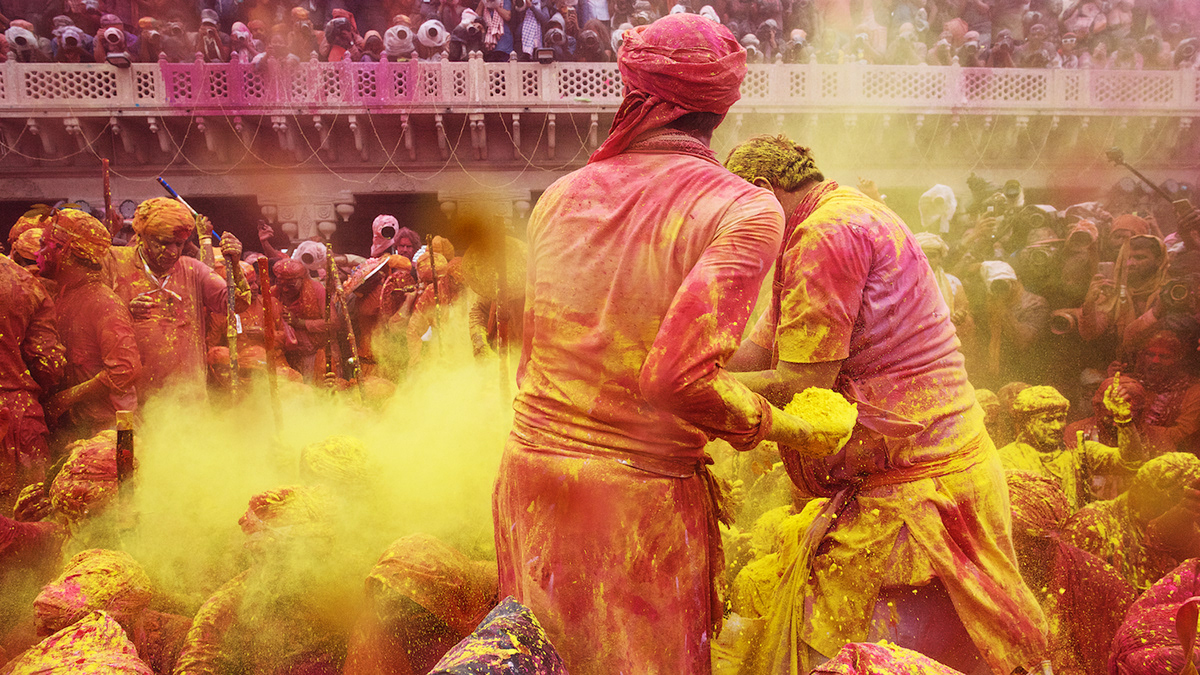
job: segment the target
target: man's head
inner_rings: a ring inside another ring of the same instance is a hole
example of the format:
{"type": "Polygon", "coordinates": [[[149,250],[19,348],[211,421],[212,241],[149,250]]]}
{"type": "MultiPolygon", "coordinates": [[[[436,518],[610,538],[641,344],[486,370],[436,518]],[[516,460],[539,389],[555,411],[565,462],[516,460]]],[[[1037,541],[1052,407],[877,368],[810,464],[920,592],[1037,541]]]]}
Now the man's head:
{"type": "Polygon", "coordinates": [[[101,260],[112,244],[108,231],[96,218],[80,210],[67,208],[58,211],[48,221],[42,240],[42,247],[38,254],[38,264],[43,276],[55,279],[65,266],[77,266],[89,271],[99,271],[101,260]]]}
{"type": "Polygon", "coordinates": [[[288,299],[293,299],[299,296],[304,284],[309,278],[307,268],[297,260],[289,259],[282,259],[273,264],[273,268],[281,298],[288,299]]]}
{"type": "Polygon", "coordinates": [[[1130,240],[1133,236],[1150,234],[1149,223],[1142,218],[1131,214],[1125,214],[1115,218],[1111,224],[1103,253],[1106,258],[1111,260],[1115,257],[1123,245],[1130,240]]]}
{"type": "Polygon", "coordinates": [[[925,254],[931,266],[935,271],[941,269],[944,258],[949,253],[949,248],[945,241],[938,235],[931,232],[921,232],[914,235],[915,240],[925,254]]]}
{"type": "Polygon", "coordinates": [[[156,274],[164,274],[174,266],[182,254],[186,241],[195,227],[195,220],[190,211],[176,200],[169,198],[161,197],[144,201],[136,209],[132,226],[140,241],[139,248],[147,263],[156,274]]]}
{"type": "Polygon", "coordinates": [[[1018,429],[1018,439],[1043,452],[1050,452],[1062,447],[1062,435],[1069,407],[1069,401],[1051,386],[1034,386],[1020,391],[1013,403],[1014,416],[1018,429]]]}
{"type": "Polygon", "coordinates": [[[1151,235],[1135,235],[1128,240],[1125,266],[1128,283],[1134,286],[1138,286],[1151,280],[1162,266],[1166,258],[1166,249],[1158,238],[1151,235]]]}
{"type": "Polygon", "coordinates": [[[1190,453],[1168,452],[1144,463],[1137,472],[1127,493],[1130,505],[1139,521],[1146,523],[1163,514],[1181,499],[1185,488],[1200,478],[1200,459],[1190,453]]]}
{"type": "Polygon", "coordinates": [[[795,193],[815,182],[823,181],[825,177],[816,165],[810,149],[795,143],[783,135],[773,136],[762,135],[753,137],[734,148],[725,161],[726,169],[761,188],[772,190],[783,201],[782,193],[795,193]]]}
{"type": "Polygon", "coordinates": [[[669,15],[651,24],[632,28],[623,34],[617,61],[625,89],[625,96],[608,138],[592,156],[591,161],[599,161],[620,153],[639,135],[647,131],[668,126],[688,113],[711,113],[718,122],[740,96],[740,86],[746,72],[746,52],[728,29],[698,15],[685,13],[669,15]]]}

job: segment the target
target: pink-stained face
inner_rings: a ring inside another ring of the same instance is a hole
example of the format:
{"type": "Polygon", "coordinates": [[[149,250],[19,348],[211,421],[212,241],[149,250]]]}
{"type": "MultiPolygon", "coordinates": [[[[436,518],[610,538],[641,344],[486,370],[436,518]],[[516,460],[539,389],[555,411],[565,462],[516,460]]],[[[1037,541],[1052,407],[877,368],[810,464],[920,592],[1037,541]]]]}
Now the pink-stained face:
{"type": "Polygon", "coordinates": [[[46,239],[38,253],[37,258],[37,263],[41,276],[48,278],[54,278],[58,272],[62,256],[65,252],[63,245],[57,241],[46,239]]]}

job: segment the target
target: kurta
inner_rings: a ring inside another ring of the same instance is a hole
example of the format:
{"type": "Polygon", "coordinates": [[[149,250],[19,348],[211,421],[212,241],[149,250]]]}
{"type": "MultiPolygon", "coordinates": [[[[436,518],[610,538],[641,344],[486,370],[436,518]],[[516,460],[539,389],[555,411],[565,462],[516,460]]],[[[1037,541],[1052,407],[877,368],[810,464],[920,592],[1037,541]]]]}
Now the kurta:
{"type": "MultiPolygon", "coordinates": [[[[154,277],[136,247],[112,247],[103,262],[106,281],[126,307],[135,297],[146,296],[156,300],[148,318],[133,318],[133,327],[142,361],[142,372],[137,382],[137,393],[141,400],[169,385],[177,384],[193,392],[204,392],[206,357],[205,334],[208,312],[221,314],[227,311],[227,288],[225,280],[199,260],[182,256],[161,280],[154,277]]],[[[250,295],[248,287],[237,289],[237,310],[244,311],[249,305],[250,295]]]]}
{"type": "Polygon", "coordinates": [[[1123,460],[1120,449],[1085,439],[1083,452],[1064,448],[1052,453],[1043,453],[1027,443],[1016,441],[1001,448],[999,452],[1004,469],[1008,471],[1026,471],[1050,478],[1059,483],[1073,511],[1080,509],[1092,500],[1090,482],[1094,474],[1123,473],[1133,475],[1141,462],[1123,460]]]}
{"type": "Polygon", "coordinates": [[[54,326],[54,307],[50,298],[34,276],[7,257],[0,255],[0,507],[10,508],[18,492],[26,484],[39,480],[48,460],[47,427],[38,397],[60,381],[64,366],[64,351],[54,326]]]}
{"type": "Polygon", "coordinates": [[[724,569],[703,447],[710,436],[723,438],[740,450],[752,449],[771,429],[771,405],[733,379],[721,366],[735,351],[764,276],[779,246],[783,215],[772,196],[725,171],[706,148],[680,133],[636,143],[624,153],[589,165],[559,180],[543,194],[530,219],[528,281],[514,423],[496,482],[494,508],[501,597],[512,595],[535,612],[573,675],[622,672],[709,673],[712,632],[722,615],[713,580],[724,569]]]}
{"type": "Polygon", "coordinates": [[[63,384],[64,388],[76,386],[99,375],[107,390],[107,395],[79,403],[70,410],[70,423],[81,427],[82,436],[89,437],[115,423],[116,410],[136,410],[137,398],[135,384],[141,370],[141,362],[131,317],[126,306],[111,289],[101,283],[92,281],[61,289],[56,304],[58,333],[66,349],[67,365],[63,384]]]}
{"type": "Polygon", "coordinates": [[[799,554],[784,563],[783,581],[774,601],[761,667],[776,672],[790,672],[792,658],[804,659],[804,643],[830,658],[846,643],[866,640],[880,590],[941,582],[983,659],[998,673],[1036,665],[1045,655],[1045,622],[1037,602],[1016,571],[1006,486],[998,457],[984,428],[983,415],[967,379],[949,310],[922,251],[899,216],[857,191],[829,182],[814,187],[791,215],[776,272],[773,303],[757,324],[750,339],[784,361],[800,364],[843,361],[835,388],[860,405],[859,423],[849,444],[834,456],[796,463],[793,478],[803,491],[832,498],[804,538],[799,554]],[[908,431],[886,429],[874,407],[910,421],[908,431]]]}

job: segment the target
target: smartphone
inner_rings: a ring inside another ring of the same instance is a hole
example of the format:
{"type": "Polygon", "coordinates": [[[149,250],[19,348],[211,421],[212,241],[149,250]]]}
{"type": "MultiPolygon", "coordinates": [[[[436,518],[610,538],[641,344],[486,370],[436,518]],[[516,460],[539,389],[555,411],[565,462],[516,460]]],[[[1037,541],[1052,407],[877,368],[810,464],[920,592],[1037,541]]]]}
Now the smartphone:
{"type": "Polygon", "coordinates": [[[1107,279],[1112,280],[1115,278],[1115,262],[1100,262],[1097,269],[1097,273],[1101,275],[1107,279]]]}

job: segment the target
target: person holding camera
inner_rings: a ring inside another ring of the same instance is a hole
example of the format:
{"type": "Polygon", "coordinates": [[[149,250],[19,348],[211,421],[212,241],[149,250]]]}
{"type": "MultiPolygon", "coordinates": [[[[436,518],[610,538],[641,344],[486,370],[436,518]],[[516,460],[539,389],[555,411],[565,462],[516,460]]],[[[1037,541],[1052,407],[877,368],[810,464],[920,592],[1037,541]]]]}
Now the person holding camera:
{"type": "Polygon", "coordinates": [[[81,29],[73,25],[67,25],[55,29],[52,44],[54,61],[62,63],[89,63],[94,62],[94,48],[92,38],[84,34],[81,29]]]}
{"type": "Polygon", "coordinates": [[[476,12],[482,20],[484,25],[484,60],[490,62],[502,62],[507,61],[514,47],[514,39],[510,25],[512,17],[512,0],[480,0],[476,12]]]}
{"type": "Polygon", "coordinates": [[[982,312],[975,317],[978,331],[977,348],[986,351],[981,357],[983,368],[979,375],[977,384],[995,389],[1006,383],[1017,381],[1034,382],[1041,381],[1044,375],[1037,366],[1048,329],[1051,312],[1046,299],[1026,290],[1010,264],[1000,261],[991,260],[980,263],[980,275],[983,281],[984,298],[982,312]]]}
{"type": "Polygon", "coordinates": [[[1127,327],[1161,301],[1159,293],[1166,279],[1168,260],[1166,248],[1160,238],[1147,234],[1140,234],[1132,237],[1122,246],[1111,277],[1105,274],[1095,275],[1082,305],[1079,326],[1080,335],[1087,341],[1094,341],[1107,336],[1114,338],[1118,345],[1124,341],[1127,327]]]}
{"type": "Polygon", "coordinates": [[[543,46],[542,38],[545,27],[550,18],[548,12],[543,6],[544,0],[515,0],[513,4],[516,22],[520,27],[520,52],[519,57],[521,61],[531,61],[536,60],[537,50],[543,46]]]}

